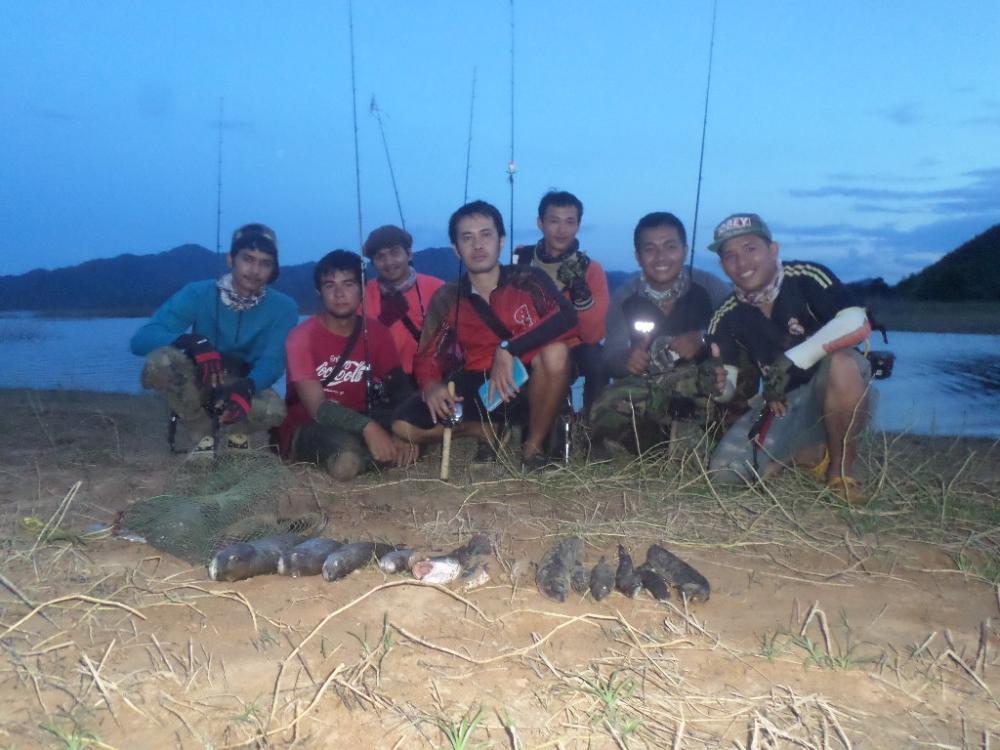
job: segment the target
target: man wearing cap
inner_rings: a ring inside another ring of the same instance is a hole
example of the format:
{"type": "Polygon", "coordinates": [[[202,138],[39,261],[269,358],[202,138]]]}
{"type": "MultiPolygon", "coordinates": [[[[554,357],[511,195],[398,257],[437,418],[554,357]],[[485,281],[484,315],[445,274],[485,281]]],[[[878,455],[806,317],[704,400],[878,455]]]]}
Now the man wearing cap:
{"type": "Polygon", "coordinates": [[[213,426],[217,420],[227,437],[228,448],[248,447],[248,434],[279,425],[285,416],[284,403],[271,387],[284,373],[284,340],[299,318],[296,304],[291,297],[267,287],[279,276],[278,251],[275,233],[263,224],[247,224],[234,231],[227,262],[230,272],[219,279],[189,283],[163,303],[131,339],[131,352],[146,359],[140,380],[145,388],[161,392],[196,444],[193,454],[209,454],[216,448],[213,426]]]}
{"type": "Polygon", "coordinates": [[[573,193],[552,190],[546,193],[540,200],[536,222],[542,237],[534,246],[523,246],[516,249],[517,263],[530,265],[545,272],[573,305],[577,318],[577,325],[570,343],[574,366],[584,378],[583,399],[584,412],[588,414],[592,404],[608,381],[601,341],[605,338],[609,293],[606,276],[601,265],[581,250],[577,238],[583,212],[583,203],[573,193]]]}
{"type": "Polygon", "coordinates": [[[719,346],[728,381],[721,402],[733,397],[741,361],[763,384],[763,392],[749,401],[749,409],[724,436],[711,459],[710,468],[714,481],[739,482],[772,475],[791,462],[812,466],[811,473],[850,504],[867,500],[852,472],[857,437],[868,421],[875,393],[870,391],[871,369],[865,357],[853,347],[868,339],[871,329],[865,309],[854,304],[846,288],[829,269],[817,263],[779,260],[779,248],[765,222],[755,213],[742,213],[729,216],[716,227],[711,249],[719,254],[722,268],[734,284],[734,293],[716,310],[709,325],[708,334],[719,346]]]}
{"type": "Polygon", "coordinates": [[[412,377],[414,356],[417,350],[427,306],[434,293],[445,282],[433,276],[417,273],[412,265],[412,237],[405,229],[392,225],[386,225],[371,231],[363,247],[365,257],[371,260],[377,273],[377,278],[368,281],[365,290],[365,311],[368,316],[377,319],[388,328],[401,360],[403,371],[412,377]]]}

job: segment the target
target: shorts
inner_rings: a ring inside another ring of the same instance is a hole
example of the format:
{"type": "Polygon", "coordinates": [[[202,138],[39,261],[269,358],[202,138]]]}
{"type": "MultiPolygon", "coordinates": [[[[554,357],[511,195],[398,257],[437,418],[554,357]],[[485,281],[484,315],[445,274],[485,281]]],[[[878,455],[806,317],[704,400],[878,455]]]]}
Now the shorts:
{"type": "MultiPolygon", "coordinates": [[[[484,423],[505,424],[523,420],[526,410],[527,399],[523,389],[515,399],[508,403],[499,405],[493,412],[487,412],[477,390],[489,378],[486,372],[460,371],[455,379],[456,395],[462,397],[463,413],[463,421],[476,420],[484,423]]],[[[419,391],[410,396],[395,410],[392,419],[402,421],[424,430],[432,429],[436,424],[419,391]]]]}
{"type": "MultiPolygon", "coordinates": [[[[722,438],[713,453],[709,467],[712,481],[725,484],[742,484],[765,474],[773,464],[787,465],[800,450],[826,442],[826,433],[822,415],[822,405],[827,386],[831,359],[825,356],[812,380],[788,393],[787,401],[788,409],[785,417],[772,419],[762,446],[755,451],[748,434],[760,416],[764,407],[763,396],[759,394],[750,399],[748,411],[739,418],[722,438]]],[[[859,351],[851,349],[853,357],[866,384],[871,383],[871,369],[868,361],[859,351]]],[[[878,391],[868,388],[868,413],[873,416],[878,400],[878,391]]]]}

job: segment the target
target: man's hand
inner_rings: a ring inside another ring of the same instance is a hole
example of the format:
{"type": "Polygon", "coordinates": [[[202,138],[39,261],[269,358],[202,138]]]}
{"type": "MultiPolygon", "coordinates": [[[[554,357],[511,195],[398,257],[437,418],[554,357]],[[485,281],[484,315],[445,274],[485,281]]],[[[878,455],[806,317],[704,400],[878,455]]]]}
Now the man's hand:
{"type": "Polygon", "coordinates": [[[422,397],[427,406],[433,420],[435,424],[442,422],[448,422],[455,411],[456,404],[461,402],[463,398],[450,393],[446,384],[439,381],[426,385],[422,392],[422,397]]]}
{"type": "Polygon", "coordinates": [[[795,365],[785,354],[781,354],[773,363],[765,368],[764,377],[763,398],[769,404],[777,416],[783,416],[786,409],[786,396],[789,389],[804,382],[808,377],[806,372],[795,365]]]}
{"type": "Polygon", "coordinates": [[[395,464],[401,467],[406,467],[415,464],[419,456],[419,449],[417,445],[394,436],[393,439],[395,446],[396,453],[395,464]]]}
{"type": "Polygon", "coordinates": [[[691,331],[674,336],[671,343],[670,347],[681,359],[688,360],[696,360],[705,347],[705,341],[700,331],[691,331]]]}
{"type": "Polygon", "coordinates": [[[397,442],[390,433],[373,420],[364,427],[361,433],[368,449],[375,461],[385,464],[396,463],[398,455],[397,442]]]}
{"type": "Polygon", "coordinates": [[[221,355],[214,347],[208,338],[200,334],[188,333],[180,336],[173,341],[171,345],[193,360],[197,369],[199,385],[216,385],[222,374],[221,355]]]}
{"type": "Polygon", "coordinates": [[[519,390],[513,378],[513,363],[514,355],[505,349],[497,347],[494,357],[490,375],[490,386],[488,392],[488,400],[492,400],[496,393],[504,402],[508,402],[516,396],[519,390]]]}
{"type": "Polygon", "coordinates": [[[699,395],[707,397],[718,397],[722,395],[725,389],[726,381],[726,372],[720,358],[714,356],[707,359],[698,365],[698,373],[697,386],[699,395]]]}
{"type": "Polygon", "coordinates": [[[396,322],[402,319],[409,312],[409,305],[404,295],[400,292],[386,293],[383,291],[381,295],[381,308],[377,319],[387,327],[391,326],[396,322]]]}
{"type": "Polygon", "coordinates": [[[251,404],[255,389],[253,381],[245,378],[241,378],[221,388],[222,412],[220,418],[220,422],[227,425],[232,424],[248,416],[251,410],[251,404]]]}
{"type": "Polygon", "coordinates": [[[651,360],[651,357],[648,351],[648,341],[645,345],[633,346],[629,351],[625,366],[627,371],[633,375],[641,375],[648,372],[651,360]]]}
{"type": "Polygon", "coordinates": [[[561,264],[557,272],[557,279],[570,293],[570,298],[577,310],[587,310],[593,303],[592,291],[586,281],[586,274],[590,261],[587,255],[578,251],[573,253],[565,260],[561,264]]]}

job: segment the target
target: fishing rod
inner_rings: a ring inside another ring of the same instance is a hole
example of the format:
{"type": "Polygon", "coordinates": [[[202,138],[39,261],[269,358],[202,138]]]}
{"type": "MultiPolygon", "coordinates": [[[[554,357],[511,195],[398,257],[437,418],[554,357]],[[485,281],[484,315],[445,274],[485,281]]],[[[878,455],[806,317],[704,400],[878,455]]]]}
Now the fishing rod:
{"type": "Polygon", "coordinates": [[[471,151],[473,130],[474,107],[477,77],[477,69],[475,66],[473,70],[469,114],[469,121],[466,158],[465,179],[463,197],[463,205],[468,204],[469,180],[471,164],[471,151]]]}
{"type": "Polygon", "coordinates": [[[694,218],[692,226],[691,252],[688,266],[693,269],[693,264],[696,247],[697,230],[703,174],[703,168],[707,127],[714,48],[717,10],[717,0],[713,0],[713,7],[708,67],[705,95],[699,162],[694,213],[694,218]]]}
{"type": "Polygon", "coordinates": [[[375,96],[373,93],[370,104],[370,113],[374,115],[378,123],[388,166],[398,211],[402,228],[406,230],[406,225],[392,162],[388,145],[381,111],[377,104],[375,96]]]}
{"type": "Polygon", "coordinates": [[[509,222],[510,264],[514,264],[514,176],[516,171],[515,152],[515,111],[514,107],[515,97],[515,33],[514,0],[510,0],[510,155],[507,167],[510,206],[509,211],[509,222]]]}
{"type": "MultiPolygon", "coordinates": [[[[360,158],[358,130],[355,43],[353,12],[353,0],[348,1],[349,26],[349,38],[352,104],[353,136],[355,169],[357,220],[361,274],[361,327],[364,355],[367,365],[364,369],[366,410],[370,414],[372,410],[372,380],[370,350],[369,346],[367,320],[365,259],[363,253],[364,240],[361,193],[360,158]]],[[[349,353],[345,351],[343,355],[345,359],[349,353]]]]}

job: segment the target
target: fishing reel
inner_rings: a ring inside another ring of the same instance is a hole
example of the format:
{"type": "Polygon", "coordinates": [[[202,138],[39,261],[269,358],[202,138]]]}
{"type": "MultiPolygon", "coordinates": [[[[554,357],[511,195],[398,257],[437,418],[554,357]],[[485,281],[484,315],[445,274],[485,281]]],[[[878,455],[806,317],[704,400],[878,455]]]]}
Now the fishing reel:
{"type": "Polygon", "coordinates": [[[872,350],[867,352],[865,356],[869,362],[871,369],[872,378],[878,380],[885,379],[891,376],[893,369],[895,358],[893,351],[883,350],[872,350]]]}
{"type": "Polygon", "coordinates": [[[651,369],[660,372],[665,372],[673,369],[680,357],[671,347],[674,338],[670,336],[659,336],[652,343],[650,347],[651,369]]]}
{"type": "Polygon", "coordinates": [[[442,424],[447,428],[453,428],[459,425],[463,419],[463,404],[460,402],[456,402],[451,413],[447,419],[442,420],[442,424]]]}

